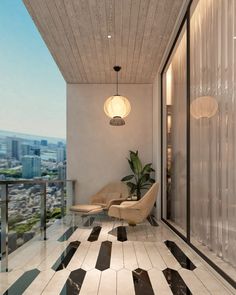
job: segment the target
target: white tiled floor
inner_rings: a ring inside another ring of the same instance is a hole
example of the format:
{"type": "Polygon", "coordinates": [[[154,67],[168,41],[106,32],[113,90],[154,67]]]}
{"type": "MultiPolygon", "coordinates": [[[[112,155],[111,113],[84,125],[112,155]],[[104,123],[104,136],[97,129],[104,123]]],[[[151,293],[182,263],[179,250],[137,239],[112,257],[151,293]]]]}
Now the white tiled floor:
{"type": "MultiPolygon", "coordinates": [[[[148,223],[139,226],[127,228],[127,233],[128,241],[122,242],[117,241],[113,227],[114,225],[110,220],[104,219],[101,224],[102,228],[98,240],[94,242],[88,242],[87,239],[91,232],[91,228],[78,228],[66,242],[58,242],[57,239],[65,232],[68,226],[58,223],[53,225],[48,231],[48,241],[41,241],[37,238],[29,242],[10,255],[9,260],[9,268],[12,270],[8,273],[0,273],[0,294],[4,293],[25,271],[36,268],[41,271],[24,293],[25,295],[36,294],[59,294],[65,283],[71,271],[81,268],[85,270],[86,274],[84,279],[80,293],[85,295],[102,294],[134,295],[135,293],[132,275],[132,271],[138,268],[141,268],[147,271],[155,294],[159,294],[166,295],[173,294],[170,289],[162,271],[168,267],[178,271],[185,283],[193,294],[201,295],[208,294],[218,295],[231,294],[236,294],[232,287],[215,273],[202,259],[168,228],[160,222],[158,227],[153,227],[148,223]],[[168,239],[175,242],[191,260],[197,268],[192,271],[183,268],[167,248],[163,242],[168,239]],[[52,266],[70,242],[79,240],[81,243],[66,268],[56,272],[51,269],[52,266]],[[101,272],[95,268],[101,242],[106,240],[112,241],[112,250],[111,255],[110,268],[101,272]]],[[[116,222],[116,227],[120,224],[116,222]]]]}

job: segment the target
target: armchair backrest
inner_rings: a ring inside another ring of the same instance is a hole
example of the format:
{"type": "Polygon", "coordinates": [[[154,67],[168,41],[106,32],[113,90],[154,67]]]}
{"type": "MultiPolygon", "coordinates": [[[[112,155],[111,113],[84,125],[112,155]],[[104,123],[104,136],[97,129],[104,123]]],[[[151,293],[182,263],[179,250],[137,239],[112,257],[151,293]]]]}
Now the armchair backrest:
{"type": "Polygon", "coordinates": [[[159,184],[158,183],[154,183],[151,187],[146,193],[136,204],[131,207],[133,208],[140,209],[140,211],[143,217],[146,218],[150,213],[155,203],[157,197],[159,186],[159,184]]]}
{"type": "Polygon", "coordinates": [[[120,194],[120,198],[127,198],[129,194],[129,189],[125,182],[118,181],[114,181],[116,182],[112,182],[103,187],[98,193],[98,194],[107,193],[114,193],[119,192],[120,194]]]}

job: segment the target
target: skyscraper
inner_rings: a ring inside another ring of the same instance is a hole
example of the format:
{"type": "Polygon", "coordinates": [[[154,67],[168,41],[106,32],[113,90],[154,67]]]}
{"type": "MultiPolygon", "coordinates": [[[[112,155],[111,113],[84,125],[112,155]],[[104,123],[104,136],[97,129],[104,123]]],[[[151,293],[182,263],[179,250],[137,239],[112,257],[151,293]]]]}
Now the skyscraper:
{"type": "Polygon", "coordinates": [[[64,162],[66,158],[66,154],[65,147],[58,147],[57,150],[57,161],[58,163],[63,162],[64,162]]]}
{"type": "Polygon", "coordinates": [[[58,179],[61,180],[65,180],[66,178],[66,162],[58,164],[58,179]]]}
{"type": "Polygon", "coordinates": [[[19,160],[20,158],[20,148],[21,140],[15,137],[8,137],[7,140],[7,151],[8,157],[12,159],[19,160]]]}
{"type": "Polygon", "coordinates": [[[28,155],[22,157],[22,177],[24,178],[31,179],[29,178],[40,177],[41,175],[41,158],[38,156],[32,156],[28,155]]]}

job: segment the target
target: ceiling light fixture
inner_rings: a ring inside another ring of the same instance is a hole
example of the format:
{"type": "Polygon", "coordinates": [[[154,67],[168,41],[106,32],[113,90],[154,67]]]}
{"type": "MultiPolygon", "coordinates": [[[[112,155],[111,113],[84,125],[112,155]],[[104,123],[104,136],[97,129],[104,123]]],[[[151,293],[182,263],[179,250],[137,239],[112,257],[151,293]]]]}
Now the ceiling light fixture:
{"type": "Polygon", "coordinates": [[[110,35],[108,35],[107,38],[110,39],[113,37],[110,35]]]}
{"type": "Polygon", "coordinates": [[[120,126],[125,125],[124,117],[125,118],[130,113],[131,107],[129,100],[125,97],[118,94],[118,74],[122,67],[118,66],[114,66],[113,68],[116,73],[117,73],[116,90],[116,94],[110,97],[105,101],[104,106],[104,110],[107,116],[111,118],[110,123],[110,125],[115,126],[120,126]]]}

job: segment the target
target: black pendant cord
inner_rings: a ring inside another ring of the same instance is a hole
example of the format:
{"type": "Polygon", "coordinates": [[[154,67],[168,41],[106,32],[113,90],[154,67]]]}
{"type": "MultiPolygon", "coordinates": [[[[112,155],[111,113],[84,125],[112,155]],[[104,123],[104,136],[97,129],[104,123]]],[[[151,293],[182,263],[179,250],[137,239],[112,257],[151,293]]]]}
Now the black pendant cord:
{"type": "Polygon", "coordinates": [[[118,97],[118,70],[117,72],[117,80],[116,91],[118,97]]]}
{"type": "Polygon", "coordinates": [[[121,69],[121,67],[119,66],[115,66],[113,67],[114,71],[116,71],[117,75],[116,79],[117,77],[116,82],[116,95],[118,96],[119,95],[118,92],[118,76],[119,72],[121,69]]]}

